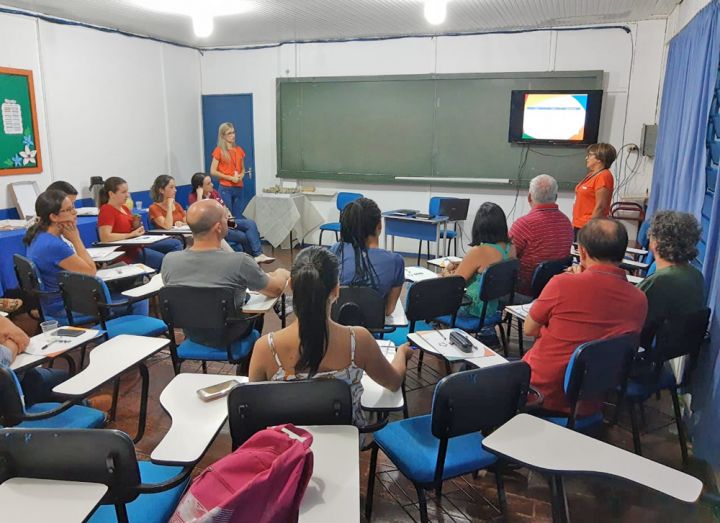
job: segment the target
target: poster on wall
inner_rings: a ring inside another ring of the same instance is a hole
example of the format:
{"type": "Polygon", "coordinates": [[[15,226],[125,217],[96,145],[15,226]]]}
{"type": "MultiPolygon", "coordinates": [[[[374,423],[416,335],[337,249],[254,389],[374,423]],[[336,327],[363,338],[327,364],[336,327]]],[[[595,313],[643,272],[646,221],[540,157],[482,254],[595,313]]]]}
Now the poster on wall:
{"type": "Polygon", "coordinates": [[[0,67],[0,175],[29,174],[42,172],[42,165],[32,71],[0,67]]]}

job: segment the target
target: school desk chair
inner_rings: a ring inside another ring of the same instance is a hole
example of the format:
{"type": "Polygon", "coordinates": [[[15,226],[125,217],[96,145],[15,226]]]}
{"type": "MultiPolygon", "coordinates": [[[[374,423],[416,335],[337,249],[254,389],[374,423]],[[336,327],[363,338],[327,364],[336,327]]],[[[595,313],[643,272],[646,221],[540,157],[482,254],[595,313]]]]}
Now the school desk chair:
{"type": "MultiPolygon", "coordinates": [[[[348,204],[356,200],[364,197],[362,193],[342,192],[338,192],[336,199],[336,204],[337,210],[341,213],[348,204]]],[[[322,239],[324,231],[330,231],[335,233],[336,242],[339,241],[340,226],[340,222],[331,222],[320,225],[319,245],[322,245],[322,239]]]]}
{"type": "Polygon", "coordinates": [[[493,454],[482,447],[484,436],[513,418],[525,404],[530,380],[530,368],[525,362],[517,361],[501,365],[456,373],[442,379],[436,386],[430,414],[392,422],[374,434],[375,445],[372,449],[366,500],[365,516],[370,521],[372,509],[374,484],[378,453],[381,449],[416,488],[422,522],[426,523],[428,519],[425,489],[434,489],[439,502],[443,481],[484,469],[494,468],[501,511],[505,512],[506,503],[503,479],[503,463],[493,454]]]}

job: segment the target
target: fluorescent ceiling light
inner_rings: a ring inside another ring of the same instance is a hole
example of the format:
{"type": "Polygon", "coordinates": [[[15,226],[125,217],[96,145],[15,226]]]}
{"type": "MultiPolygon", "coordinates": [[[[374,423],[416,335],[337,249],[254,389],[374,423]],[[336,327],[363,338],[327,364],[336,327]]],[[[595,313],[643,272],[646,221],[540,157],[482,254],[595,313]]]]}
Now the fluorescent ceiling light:
{"type": "Polygon", "coordinates": [[[222,16],[241,14],[251,11],[256,7],[256,2],[251,0],[239,0],[235,1],[221,0],[130,0],[131,3],[141,8],[162,13],[188,16],[192,18],[194,32],[200,39],[209,36],[213,30],[213,18],[222,16]]]}
{"type": "Polygon", "coordinates": [[[447,12],[447,0],[425,0],[424,15],[429,24],[436,25],[442,24],[445,21],[447,12]]]}

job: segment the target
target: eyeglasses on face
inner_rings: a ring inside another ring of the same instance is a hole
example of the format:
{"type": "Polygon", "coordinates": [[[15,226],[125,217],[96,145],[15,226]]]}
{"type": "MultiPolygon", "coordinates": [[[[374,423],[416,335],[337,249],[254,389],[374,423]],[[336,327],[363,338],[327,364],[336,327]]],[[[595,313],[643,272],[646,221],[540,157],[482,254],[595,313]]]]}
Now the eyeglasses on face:
{"type": "Polygon", "coordinates": [[[73,207],[69,207],[71,208],[60,209],[59,213],[75,213],[76,211],[77,210],[73,207]]]}

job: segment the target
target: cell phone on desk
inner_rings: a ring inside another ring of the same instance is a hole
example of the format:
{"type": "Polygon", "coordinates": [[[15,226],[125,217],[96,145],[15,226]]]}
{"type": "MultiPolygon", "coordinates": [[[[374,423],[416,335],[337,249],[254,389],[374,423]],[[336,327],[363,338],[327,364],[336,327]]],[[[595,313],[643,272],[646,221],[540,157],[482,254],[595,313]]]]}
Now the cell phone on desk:
{"type": "Polygon", "coordinates": [[[196,390],[198,397],[204,401],[210,401],[227,395],[230,391],[238,382],[234,380],[229,380],[221,383],[196,390]]]}
{"type": "Polygon", "coordinates": [[[75,337],[80,336],[86,332],[86,329],[70,328],[61,328],[54,332],[54,336],[67,337],[75,337]]]}

